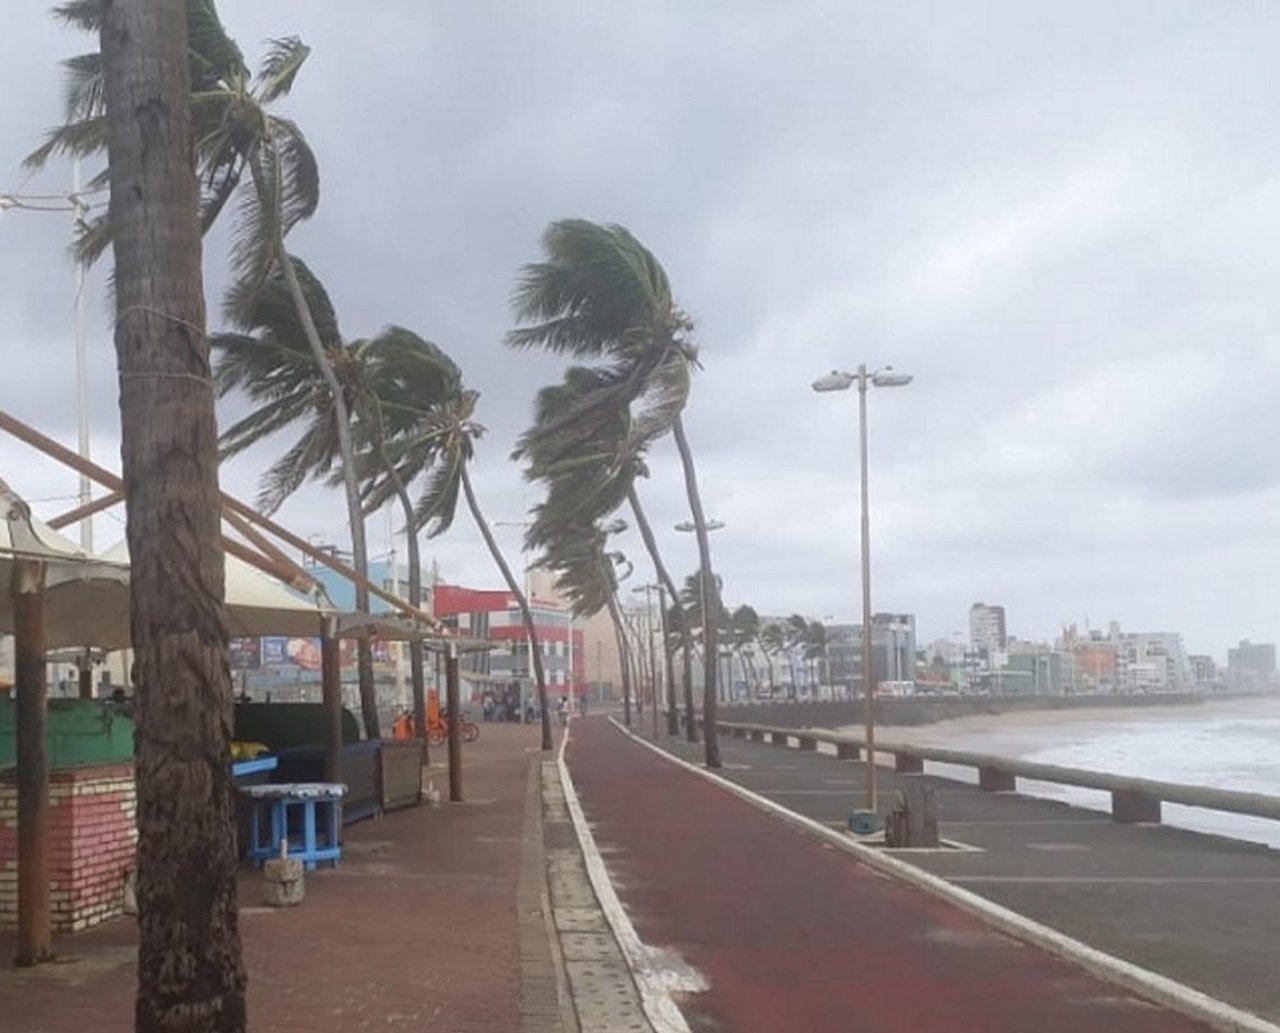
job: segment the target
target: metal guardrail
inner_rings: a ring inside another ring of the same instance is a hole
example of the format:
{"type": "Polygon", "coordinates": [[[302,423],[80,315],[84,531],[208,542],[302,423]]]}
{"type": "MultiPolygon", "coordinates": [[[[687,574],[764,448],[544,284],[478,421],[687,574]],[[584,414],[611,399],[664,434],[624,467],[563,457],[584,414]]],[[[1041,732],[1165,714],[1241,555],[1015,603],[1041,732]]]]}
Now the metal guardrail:
{"type": "MultiPolygon", "coordinates": [[[[925,760],[978,769],[979,788],[988,791],[1015,791],[1018,778],[1082,787],[1111,792],[1113,819],[1120,822],[1160,822],[1162,801],[1171,803],[1280,821],[1280,798],[1263,794],[1173,783],[944,748],[922,746],[876,740],[875,753],[894,755],[894,769],[900,773],[922,773],[925,760]]],[[[733,737],[764,741],[766,735],[774,745],[788,745],[793,738],[801,750],[814,750],[819,742],[834,745],[841,759],[858,759],[864,744],[860,735],[813,728],[801,729],[733,722],[717,722],[717,728],[733,737]]]]}

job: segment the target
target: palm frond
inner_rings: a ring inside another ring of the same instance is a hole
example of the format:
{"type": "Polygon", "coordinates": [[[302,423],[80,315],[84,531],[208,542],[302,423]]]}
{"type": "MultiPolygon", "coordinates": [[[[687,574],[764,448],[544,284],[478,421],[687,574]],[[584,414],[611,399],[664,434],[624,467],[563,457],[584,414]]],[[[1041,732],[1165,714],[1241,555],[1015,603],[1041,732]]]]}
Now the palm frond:
{"type": "Polygon", "coordinates": [[[269,40],[268,52],[259,69],[257,76],[257,91],[260,102],[267,106],[280,97],[289,93],[298,73],[311,51],[298,37],[291,37],[269,40]]]}
{"type": "Polygon", "coordinates": [[[96,33],[100,31],[104,13],[103,0],[66,0],[68,1],[57,5],[53,8],[53,15],[62,22],[85,31],[96,33]]]}
{"type": "Polygon", "coordinates": [[[270,138],[276,157],[277,174],[279,178],[279,196],[281,231],[286,236],[297,223],[310,217],[318,206],[320,194],[320,177],[316,158],[300,128],[290,120],[272,115],[268,122],[270,138]]]}
{"type": "Polygon", "coordinates": [[[63,62],[66,75],[64,86],[64,110],[68,121],[78,121],[104,113],[102,64],[100,52],[95,51],[71,57],[63,62]]]}
{"type": "Polygon", "coordinates": [[[422,529],[430,539],[436,537],[449,529],[455,517],[462,480],[462,465],[466,460],[459,449],[442,457],[439,464],[429,476],[428,482],[415,507],[414,519],[415,527],[422,529]]]}
{"type": "Polygon", "coordinates": [[[29,170],[41,170],[54,154],[65,154],[75,157],[87,157],[106,149],[106,119],[102,114],[91,117],[76,120],[49,130],[44,143],[23,159],[23,167],[29,170]]]}
{"type": "Polygon", "coordinates": [[[192,70],[192,83],[195,88],[216,81],[232,83],[248,77],[248,70],[244,57],[238,46],[227,33],[219,18],[214,0],[186,0],[189,58],[192,70]]]}

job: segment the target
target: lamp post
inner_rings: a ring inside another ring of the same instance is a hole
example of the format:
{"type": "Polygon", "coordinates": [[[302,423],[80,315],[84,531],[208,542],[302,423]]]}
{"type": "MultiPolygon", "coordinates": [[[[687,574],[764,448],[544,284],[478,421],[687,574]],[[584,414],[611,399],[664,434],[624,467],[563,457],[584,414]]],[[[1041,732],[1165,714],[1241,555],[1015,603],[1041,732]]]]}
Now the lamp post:
{"type": "Polygon", "coordinates": [[[658,697],[659,670],[654,645],[655,624],[653,619],[652,602],[652,592],[660,588],[658,584],[647,583],[632,588],[633,593],[643,593],[645,597],[645,621],[649,670],[653,731],[655,741],[659,738],[658,697]]]}
{"type": "Polygon", "coordinates": [[[913,378],[907,374],[893,372],[891,366],[869,373],[865,364],[860,364],[856,373],[833,371],[812,382],[813,390],[820,393],[846,390],[856,384],[859,395],[860,484],[861,494],[861,578],[863,617],[862,669],[866,764],[866,809],[874,816],[877,811],[875,752],[875,682],[872,652],[872,622],[870,584],[870,533],[868,483],[868,445],[866,403],[868,387],[899,387],[909,385],[913,378]]]}
{"type": "MultiPolygon", "coordinates": [[[[703,629],[703,648],[705,653],[708,641],[713,637],[708,634],[708,626],[710,622],[710,616],[708,612],[708,587],[700,569],[699,574],[699,601],[703,629]]],[[[690,521],[683,521],[673,526],[675,530],[684,533],[695,533],[697,529],[695,524],[690,521]]],[[[706,522],[706,531],[710,533],[724,528],[725,524],[721,521],[713,519],[706,522]]],[[[705,669],[713,669],[709,666],[705,669]]]]}

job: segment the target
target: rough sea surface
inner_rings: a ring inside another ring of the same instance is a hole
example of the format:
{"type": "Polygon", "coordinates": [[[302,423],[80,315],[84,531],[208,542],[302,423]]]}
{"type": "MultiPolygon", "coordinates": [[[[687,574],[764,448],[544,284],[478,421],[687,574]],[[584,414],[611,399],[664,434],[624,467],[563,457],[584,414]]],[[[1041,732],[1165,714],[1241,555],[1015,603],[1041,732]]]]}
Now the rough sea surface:
{"type": "MultiPolygon", "coordinates": [[[[1198,706],[1154,707],[1110,711],[1036,712],[966,718],[924,727],[883,729],[882,739],[928,744],[1177,783],[1280,795],[1280,696],[1249,699],[1213,701],[1198,706]]],[[[1170,824],[1280,847],[1280,822],[1164,804],[1164,820],[1170,824]]],[[[1019,779],[1019,792],[1062,800],[1080,807],[1110,810],[1109,793],[1019,779]]],[[[972,769],[929,764],[930,772],[967,781],[977,781],[972,769]]]]}

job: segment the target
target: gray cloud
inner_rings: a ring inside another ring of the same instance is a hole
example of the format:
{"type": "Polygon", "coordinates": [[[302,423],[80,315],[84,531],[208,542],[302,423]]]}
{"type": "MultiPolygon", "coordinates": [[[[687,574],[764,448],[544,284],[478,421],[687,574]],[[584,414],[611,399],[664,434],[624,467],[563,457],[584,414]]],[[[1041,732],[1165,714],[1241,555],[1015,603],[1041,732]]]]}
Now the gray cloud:
{"type": "MultiPolygon", "coordinates": [[[[1193,649],[1219,655],[1238,637],[1274,640],[1280,604],[1273,523],[1279,433],[1270,388],[1276,377],[1280,130],[1271,48],[1280,15],[1267,3],[898,4],[729,3],[429,5],[384,1],[358,14],[339,4],[222,0],[223,17],[252,56],[263,38],[297,32],[315,49],[286,108],[306,129],[321,160],[325,199],[292,243],[328,284],[349,337],[401,322],[448,348],[484,395],[478,485],[494,518],[515,519],[537,496],[505,459],[538,386],[558,376],[559,362],[503,349],[512,279],[550,220],[572,214],[625,223],[660,255],[697,326],[704,364],[687,418],[710,511],[729,525],[713,539],[728,598],[765,610],[857,618],[856,396],[814,396],[808,382],[832,366],[892,364],[917,375],[912,387],[871,396],[876,607],[916,611],[925,635],[960,629],[974,599],[1005,602],[1016,634],[1048,637],[1066,620],[1182,629],[1193,649]]],[[[69,269],[62,216],[0,214],[0,324],[8,366],[2,405],[69,442],[74,440],[69,269]]],[[[18,162],[59,114],[57,59],[83,49],[83,41],[34,10],[11,19],[0,47],[0,88],[23,101],[0,108],[0,189],[65,190],[65,166],[24,184],[18,162]]],[[[114,456],[114,376],[101,275],[90,300],[95,452],[114,456]]],[[[478,538],[462,522],[433,548],[447,577],[493,584],[478,538]]],[[[644,494],[662,528],[687,516],[673,450],[660,446],[644,494]]],[[[33,497],[74,491],[74,482],[0,442],[0,474],[33,497]]],[[[341,537],[341,500],[310,488],[283,511],[302,533],[341,537]]],[[[225,483],[247,496],[270,454],[262,449],[227,465],[225,483]]],[[[210,310],[216,323],[226,240],[215,235],[205,251],[210,310]]],[[[669,532],[673,568],[693,569],[693,542],[669,532]]]]}

